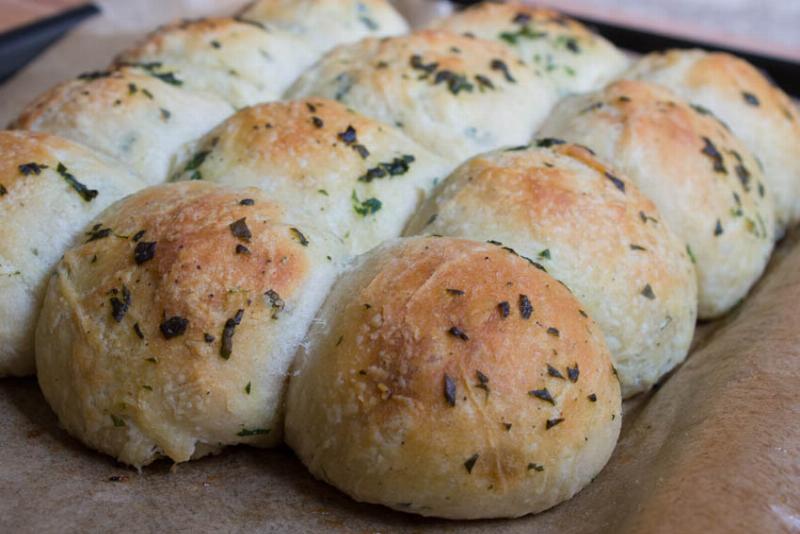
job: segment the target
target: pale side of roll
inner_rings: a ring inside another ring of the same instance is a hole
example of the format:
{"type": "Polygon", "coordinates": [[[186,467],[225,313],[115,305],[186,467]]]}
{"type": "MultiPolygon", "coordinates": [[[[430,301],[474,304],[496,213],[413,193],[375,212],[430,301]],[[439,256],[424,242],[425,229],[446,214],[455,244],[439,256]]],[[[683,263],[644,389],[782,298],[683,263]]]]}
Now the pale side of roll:
{"type": "Polygon", "coordinates": [[[445,238],[413,238],[388,242],[366,254],[338,281],[309,332],[309,343],[300,354],[288,389],[286,440],[315,476],[338,487],[356,499],[422,515],[461,519],[519,516],[544,510],[574,495],[594,478],[610,457],[620,430],[620,390],[601,331],[565,287],[524,259],[499,246],[445,238]]]}
{"type": "Polygon", "coordinates": [[[282,403],[288,367],[298,346],[334,278],[338,261],[335,241],[310,223],[285,219],[279,206],[255,188],[227,189],[212,184],[191,182],[150,187],[108,208],[89,228],[85,242],[67,252],[51,278],[36,333],[36,356],[40,388],[66,430],[87,445],[138,468],[164,456],[179,463],[240,443],[266,447],[282,441],[282,403]]]}
{"type": "Polygon", "coordinates": [[[498,3],[486,1],[432,22],[432,27],[470,34],[480,38],[499,41],[511,47],[526,62],[553,80],[562,95],[586,92],[599,89],[615,78],[628,66],[629,62],[625,55],[614,45],[582,24],[555,11],[519,2],[498,3]]]}
{"type": "Polygon", "coordinates": [[[648,389],[686,357],[693,335],[697,312],[697,277],[686,247],[664,224],[652,224],[652,219],[662,219],[655,205],[640,193],[634,184],[593,156],[586,148],[545,139],[532,146],[508,149],[478,156],[457,169],[415,217],[409,233],[438,234],[484,241],[493,238],[542,266],[547,272],[567,285],[603,331],[619,376],[624,398],[648,389]]]}
{"type": "Polygon", "coordinates": [[[354,44],[337,47],[301,76],[286,94],[291,98],[317,96],[337,100],[368,116],[402,129],[408,136],[456,164],[473,155],[502,146],[525,143],[551,110],[557,97],[552,83],[522,62],[509,48],[497,42],[480,40],[443,31],[427,30],[400,37],[381,39],[366,39],[354,44]]]}
{"type": "Polygon", "coordinates": [[[50,272],[65,250],[78,238],[85,238],[82,233],[85,225],[111,203],[144,187],[139,179],[117,162],[64,139],[41,133],[2,131],[0,135],[0,288],[0,375],[26,375],[34,373],[34,329],[50,272]]]}
{"type": "Polygon", "coordinates": [[[135,46],[119,55],[116,64],[149,64],[158,63],[172,71],[187,89],[211,93],[238,108],[263,102],[278,100],[291,83],[319,57],[303,40],[287,32],[271,30],[259,24],[228,18],[216,18],[179,22],[159,28],[135,46]]]}
{"type": "Polygon", "coordinates": [[[337,236],[350,254],[362,253],[386,240],[400,235],[406,223],[436,183],[449,173],[451,166],[395,128],[358,114],[334,100],[313,99],[266,104],[242,110],[205,136],[196,146],[191,157],[178,170],[181,179],[201,179],[234,186],[257,186],[282,205],[288,214],[311,214],[317,224],[337,236]]]}
{"type": "Polygon", "coordinates": [[[762,273],[771,254],[775,229],[774,204],[761,169],[749,151],[724,125],[701,108],[693,108],[667,89],[646,82],[622,81],[613,83],[600,92],[566,99],[556,109],[538,134],[542,137],[561,138],[586,145],[628,177],[656,204],[663,220],[648,218],[648,224],[666,224],[688,245],[697,267],[699,299],[698,316],[704,319],[715,318],[727,312],[743,298],[762,273]]]}
{"type": "Polygon", "coordinates": [[[338,45],[353,42],[369,37],[382,37],[405,34],[409,31],[408,23],[388,0],[254,0],[242,11],[239,18],[260,23],[268,27],[292,33],[321,54],[338,45]]]}
{"type": "Polygon", "coordinates": [[[650,54],[641,59],[625,76],[649,81],[664,85],[700,109],[706,109],[724,121],[760,161],[763,165],[764,180],[775,199],[776,225],[780,236],[788,227],[800,223],[800,115],[797,109],[786,94],[746,61],[726,53],[711,53],[700,50],[672,50],[661,53],[650,54]]]}
{"type": "Polygon", "coordinates": [[[157,184],[165,181],[172,164],[182,156],[185,144],[201,136],[234,112],[230,105],[214,96],[182,90],[183,82],[175,77],[174,72],[157,65],[150,65],[145,68],[123,68],[118,70],[90,72],[56,86],[33,101],[12,124],[12,128],[51,133],[82,144],[116,158],[138,173],[147,184],[157,184]]]}

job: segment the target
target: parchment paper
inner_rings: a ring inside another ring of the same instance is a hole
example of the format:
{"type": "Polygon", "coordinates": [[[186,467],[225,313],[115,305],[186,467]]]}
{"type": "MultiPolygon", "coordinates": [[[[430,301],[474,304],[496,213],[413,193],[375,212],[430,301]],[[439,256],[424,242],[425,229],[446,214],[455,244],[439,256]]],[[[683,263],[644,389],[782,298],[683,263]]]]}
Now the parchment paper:
{"type": "MultiPolygon", "coordinates": [[[[699,327],[691,357],[656,390],[626,403],[621,439],[610,462],[597,479],[573,499],[545,513],[514,520],[459,522],[426,519],[356,502],[334,488],[313,479],[288,449],[259,450],[242,447],[226,450],[223,454],[172,468],[166,461],[147,468],[140,474],[86,448],[63,432],[32,379],[0,379],[0,532],[208,532],[481,532],[489,529],[501,533],[678,532],[800,532],[800,250],[797,230],[779,245],[767,273],[747,300],[724,320],[699,327]]],[[[104,15],[82,26],[0,90],[0,122],[6,123],[34,96],[60,80],[106,65],[113,55],[155,25],[177,17],[230,13],[243,2],[230,0],[103,0],[104,15]]]]}

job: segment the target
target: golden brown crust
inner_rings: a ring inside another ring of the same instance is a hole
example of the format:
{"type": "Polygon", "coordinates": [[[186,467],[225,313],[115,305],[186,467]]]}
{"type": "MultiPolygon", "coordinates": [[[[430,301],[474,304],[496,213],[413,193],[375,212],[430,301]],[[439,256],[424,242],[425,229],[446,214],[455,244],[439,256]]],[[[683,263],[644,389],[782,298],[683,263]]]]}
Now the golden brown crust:
{"type": "Polygon", "coordinates": [[[516,516],[543,510],[572,495],[590,480],[610,456],[619,428],[620,393],[600,331],[565,288],[529,262],[498,246],[444,238],[415,238],[387,243],[362,257],[358,265],[338,282],[310,334],[311,346],[299,357],[297,373],[290,383],[287,412],[287,440],[313,473],[351,494],[354,498],[420,514],[456,518],[516,516]]]}
{"type": "Polygon", "coordinates": [[[152,187],[113,206],[95,221],[86,242],[66,254],[51,282],[37,334],[37,358],[41,388],[67,429],[86,443],[137,467],[164,455],[178,462],[239,442],[264,446],[275,444],[281,439],[281,397],[290,359],[333,278],[336,258],[331,238],[311,225],[285,222],[280,208],[256,189],[225,189],[197,182],[152,187]]]}
{"type": "Polygon", "coordinates": [[[466,37],[444,31],[426,30],[405,36],[382,39],[366,39],[354,44],[338,47],[305,73],[286,94],[293,98],[319,96],[337,100],[368,116],[400,128],[413,139],[453,162],[459,162],[477,153],[502,146],[525,143],[550,110],[556,98],[552,84],[531,70],[507,47],[499,43],[466,37]]]}
{"type": "Polygon", "coordinates": [[[551,145],[549,140],[542,140],[539,147],[499,151],[475,157],[457,169],[412,221],[409,231],[501,242],[542,265],[552,275],[567,284],[602,329],[620,376],[625,397],[645,390],[686,357],[694,329],[697,304],[696,274],[684,245],[664,224],[648,224],[649,219],[662,219],[654,204],[640,193],[635,185],[597,159],[587,148],[569,144],[551,145]]]}
{"type": "Polygon", "coordinates": [[[388,0],[255,0],[243,9],[240,16],[243,20],[256,21],[267,26],[295,34],[320,54],[338,45],[357,41],[364,38],[406,34],[409,30],[408,24],[388,0]]]}
{"type": "Polygon", "coordinates": [[[628,63],[623,53],[607,40],[592,32],[582,24],[556,11],[519,2],[498,3],[486,1],[465,9],[447,17],[433,21],[431,26],[459,33],[467,33],[483,39],[499,41],[509,46],[527,63],[553,80],[562,94],[579,93],[599,89],[623,71],[628,63]]]}
{"type": "Polygon", "coordinates": [[[800,221],[800,158],[796,157],[800,150],[800,114],[787,95],[772,83],[754,67],[742,59],[723,53],[710,53],[699,50],[673,50],[662,53],[647,55],[626,76],[648,80],[668,87],[687,100],[706,108],[722,119],[764,165],[764,181],[774,194],[778,229],[781,234],[787,227],[800,221]]]}
{"type": "Polygon", "coordinates": [[[0,162],[0,376],[32,374],[34,370],[33,333],[48,274],[63,253],[90,219],[111,203],[145,186],[138,179],[115,162],[74,143],[47,134],[0,131],[0,152],[3,156],[0,162]]]}
{"type": "Polygon", "coordinates": [[[52,133],[82,144],[113,157],[137,171],[147,184],[164,182],[174,159],[180,156],[184,144],[200,136],[229,115],[233,110],[228,104],[214,97],[181,90],[181,82],[174,77],[174,72],[166,68],[151,66],[145,69],[129,68],[87,73],[74,80],[64,82],[44,93],[30,104],[12,124],[12,128],[52,133]]]}
{"type": "Polygon", "coordinates": [[[543,136],[560,137],[589,146],[637,184],[644,194],[654,201],[670,228],[689,245],[696,259],[699,279],[699,317],[712,318],[724,313],[743,297],[762,272],[773,247],[774,207],[759,165],[750,153],[725,125],[701,108],[692,108],[673,93],[656,85],[637,81],[619,81],[600,92],[566,100],[559,106],[539,133],[543,136]]]}
{"type": "Polygon", "coordinates": [[[340,238],[351,253],[358,254],[400,234],[405,224],[436,181],[450,172],[448,164],[392,127],[358,114],[337,102],[319,98],[276,103],[250,107],[234,115],[200,141],[180,177],[184,179],[200,178],[230,185],[260,187],[291,214],[314,214],[318,223],[340,238]]]}
{"type": "Polygon", "coordinates": [[[136,45],[118,56],[116,65],[160,62],[174,72],[185,88],[211,93],[239,108],[262,102],[278,100],[284,91],[318,56],[306,43],[287,32],[271,30],[258,24],[245,22],[230,18],[210,18],[183,21],[161,27],[136,45]]]}

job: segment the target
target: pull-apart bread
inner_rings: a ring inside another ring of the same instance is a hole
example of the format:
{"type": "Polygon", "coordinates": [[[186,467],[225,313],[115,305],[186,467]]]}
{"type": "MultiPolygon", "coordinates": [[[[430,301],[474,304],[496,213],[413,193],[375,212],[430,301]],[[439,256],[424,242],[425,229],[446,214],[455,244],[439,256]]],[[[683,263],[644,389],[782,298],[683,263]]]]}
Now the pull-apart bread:
{"type": "Polygon", "coordinates": [[[219,18],[179,22],[159,28],[136,46],[122,53],[116,60],[118,65],[135,64],[157,64],[170,69],[185,88],[211,93],[238,108],[263,102],[278,100],[287,87],[309,66],[317,59],[318,55],[300,39],[289,33],[270,29],[260,24],[229,18],[219,18]]]}
{"type": "Polygon", "coordinates": [[[690,106],[669,90],[650,83],[635,81],[619,81],[599,92],[565,99],[557,108],[540,131],[541,136],[565,139],[588,146],[636,184],[642,192],[655,203],[663,219],[647,218],[649,224],[667,224],[686,244],[698,272],[699,318],[709,319],[722,315],[740,301],[763,272],[772,251],[775,222],[773,200],[759,165],[746,147],[718,120],[701,108],[690,106]]]}
{"type": "Polygon", "coordinates": [[[729,54],[708,52],[700,50],[671,50],[646,56],[624,75],[633,78],[647,80],[667,87],[688,101],[720,118],[763,164],[764,180],[775,198],[776,228],[780,235],[789,227],[800,223],[800,114],[787,95],[754,67],[745,61],[729,54]]]}
{"type": "Polygon", "coordinates": [[[289,385],[285,438],[314,475],[340,488],[358,500],[381,504],[403,511],[449,518],[513,517],[544,510],[574,495],[598,473],[610,457],[620,430],[620,390],[601,331],[566,288],[526,260],[499,246],[455,239],[430,237],[393,240],[367,253],[339,279],[314,322],[289,385]]]}
{"type": "Polygon", "coordinates": [[[582,24],[558,12],[519,2],[496,3],[492,2],[482,2],[445,18],[433,20],[432,27],[500,42],[509,46],[527,63],[553,80],[561,95],[586,92],[599,89],[619,75],[629,65],[626,56],[617,48],[603,37],[592,32],[582,24]]]}
{"type": "Polygon", "coordinates": [[[648,389],[686,357],[693,335],[697,311],[696,273],[685,246],[665,225],[651,222],[662,217],[656,208],[628,179],[600,161],[585,147],[559,143],[552,139],[542,139],[528,147],[516,147],[478,156],[459,167],[416,215],[409,231],[501,242],[527,258],[569,287],[602,329],[621,380],[624,397],[648,389]]]}
{"type": "Polygon", "coordinates": [[[301,101],[278,102],[251,107],[241,111],[213,130],[198,143],[188,161],[180,167],[182,179],[201,179],[232,186],[257,186],[266,192],[270,198],[282,204],[288,214],[312,215],[318,224],[337,236],[351,254],[363,253],[387,239],[399,236],[408,220],[436,183],[448,174],[450,166],[443,160],[408,138],[399,130],[361,115],[337,102],[318,98],[301,101]]]}
{"type": "Polygon", "coordinates": [[[0,375],[26,375],[34,373],[34,329],[50,272],[65,250],[76,241],[91,239],[84,231],[85,225],[111,203],[144,187],[141,181],[117,162],[64,139],[40,133],[2,131],[0,135],[0,271],[0,375]]]}
{"type": "Polygon", "coordinates": [[[41,389],[67,431],[90,446],[138,468],[162,456],[181,463],[241,442],[262,447],[279,443],[282,435],[282,400],[290,361],[335,276],[338,251],[335,240],[309,223],[287,222],[280,207],[256,188],[228,189],[206,183],[188,182],[150,187],[108,208],[90,225],[88,241],[67,252],[51,278],[36,333],[38,376],[41,389]]]}
{"type": "Polygon", "coordinates": [[[315,96],[334,99],[372,118],[398,127],[413,139],[456,164],[473,155],[502,146],[525,143],[550,111],[557,98],[552,82],[520,60],[512,50],[502,44],[441,31],[427,30],[404,36],[381,39],[369,38],[354,44],[337,47],[301,76],[286,94],[290,98],[315,96]]]}
{"type": "Polygon", "coordinates": [[[408,33],[409,27],[407,22],[388,0],[255,0],[238,15],[241,20],[258,22],[268,27],[292,33],[317,52],[321,54],[338,45],[357,41],[369,37],[383,37],[408,33]]]}
{"type": "Polygon", "coordinates": [[[161,64],[155,63],[134,67],[126,67],[116,70],[91,72],[60,84],[43,94],[27,107],[13,124],[11,128],[45,132],[69,139],[116,158],[138,173],[147,184],[157,184],[165,181],[174,162],[181,157],[186,144],[201,136],[234,112],[233,108],[226,102],[212,95],[187,91],[182,88],[183,82],[161,64]]]}

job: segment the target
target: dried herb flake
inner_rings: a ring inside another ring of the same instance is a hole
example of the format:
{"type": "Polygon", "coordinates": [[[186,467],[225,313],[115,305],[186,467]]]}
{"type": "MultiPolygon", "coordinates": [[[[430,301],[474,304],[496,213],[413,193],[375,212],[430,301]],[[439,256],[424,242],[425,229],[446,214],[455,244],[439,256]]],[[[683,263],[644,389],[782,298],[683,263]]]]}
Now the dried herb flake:
{"type": "Polygon", "coordinates": [[[479,453],[476,453],[473,455],[464,462],[464,466],[470,475],[479,457],[479,453]]]}
{"type": "Polygon", "coordinates": [[[139,241],[134,250],[134,260],[137,265],[140,265],[152,259],[155,254],[157,246],[157,242],[151,242],[139,241]]]}
{"type": "Polygon", "coordinates": [[[443,382],[444,386],[444,394],[446,402],[452,407],[456,406],[456,401],[457,391],[455,382],[449,375],[445,373],[443,382]]]}
{"type": "Polygon", "coordinates": [[[555,406],[555,402],[547,388],[539,389],[529,391],[529,395],[549,403],[555,406]]]}
{"type": "Polygon", "coordinates": [[[220,351],[220,356],[226,360],[230,358],[233,348],[233,338],[236,327],[240,324],[243,317],[244,311],[243,309],[239,309],[233,318],[229,318],[226,322],[223,329],[220,351]]]}
{"type": "Polygon", "coordinates": [[[169,340],[176,337],[181,336],[186,332],[189,322],[187,319],[179,316],[173,316],[163,322],[159,327],[162,334],[165,339],[169,340]]]}
{"type": "Polygon", "coordinates": [[[526,320],[530,318],[533,312],[533,307],[529,299],[526,295],[520,294],[519,297],[519,310],[522,318],[526,320]]]}

